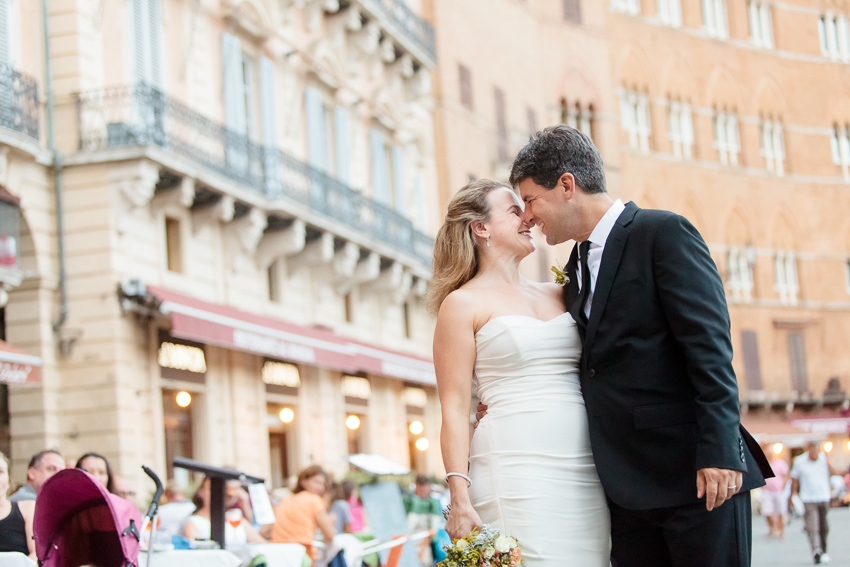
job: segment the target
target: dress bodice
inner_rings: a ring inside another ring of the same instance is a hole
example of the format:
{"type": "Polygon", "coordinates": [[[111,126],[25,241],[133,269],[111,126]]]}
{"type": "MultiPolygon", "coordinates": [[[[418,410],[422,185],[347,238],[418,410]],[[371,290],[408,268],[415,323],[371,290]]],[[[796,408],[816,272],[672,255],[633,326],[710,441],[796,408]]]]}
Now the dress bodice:
{"type": "Polygon", "coordinates": [[[520,315],[497,316],[488,321],[476,334],[476,360],[474,370],[474,385],[477,389],[479,399],[488,406],[488,412],[497,411],[501,402],[514,405],[519,401],[535,404],[547,399],[557,404],[559,396],[580,394],[578,367],[581,354],[581,343],[575,322],[568,312],[547,321],[520,315]]]}

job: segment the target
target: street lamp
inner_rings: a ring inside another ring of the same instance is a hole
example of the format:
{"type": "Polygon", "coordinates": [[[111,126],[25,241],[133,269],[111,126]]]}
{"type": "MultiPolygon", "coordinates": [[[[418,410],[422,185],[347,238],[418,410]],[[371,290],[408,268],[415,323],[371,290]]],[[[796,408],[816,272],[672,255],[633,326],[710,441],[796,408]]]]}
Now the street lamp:
{"type": "Polygon", "coordinates": [[[774,454],[778,455],[779,454],[783,451],[784,447],[782,443],[775,443],[772,448],[774,454]]]}
{"type": "Polygon", "coordinates": [[[421,422],[417,420],[410,423],[409,425],[409,429],[412,434],[417,435],[421,434],[424,430],[424,426],[421,422]]]}
{"type": "Polygon", "coordinates": [[[349,415],[345,422],[348,429],[355,430],[359,428],[361,422],[359,418],[355,415],[349,415]]]}
{"type": "Polygon", "coordinates": [[[826,441],[823,446],[823,450],[827,453],[831,452],[833,448],[833,443],[829,441],[826,441]]]}
{"type": "Polygon", "coordinates": [[[192,400],[191,395],[185,391],[180,391],[176,396],[176,402],[179,406],[184,408],[189,406],[192,400]]]}
{"type": "Polygon", "coordinates": [[[416,448],[421,451],[426,451],[429,447],[429,443],[428,439],[423,437],[423,438],[418,439],[415,444],[416,448]]]}
{"type": "Polygon", "coordinates": [[[294,411],[289,408],[283,408],[279,413],[280,420],[284,423],[289,423],[293,421],[294,417],[294,411]]]}

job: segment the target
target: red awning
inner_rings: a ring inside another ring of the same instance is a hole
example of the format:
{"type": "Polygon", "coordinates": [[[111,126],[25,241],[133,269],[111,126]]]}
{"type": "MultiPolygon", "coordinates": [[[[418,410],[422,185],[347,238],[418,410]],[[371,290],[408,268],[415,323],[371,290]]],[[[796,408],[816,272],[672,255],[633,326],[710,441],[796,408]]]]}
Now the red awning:
{"type": "Polygon", "coordinates": [[[211,345],[294,362],[329,368],[348,373],[365,372],[427,385],[436,385],[433,363],[425,358],[393,351],[341,337],[326,328],[300,326],[277,319],[248,313],[231,307],[201,301],[170,290],[149,286],[148,290],[163,302],[159,310],[171,317],[171,334],[176,337],[211,345]]]}
{"type": "Polygon", "coordinates": [[[0,382],[10,384],[19,384],[37,382],[41,382],[41,377],[40,368],[42,364],[41,358],[26,354],[14,348],[4,341],[0,340],[0,382]]]}

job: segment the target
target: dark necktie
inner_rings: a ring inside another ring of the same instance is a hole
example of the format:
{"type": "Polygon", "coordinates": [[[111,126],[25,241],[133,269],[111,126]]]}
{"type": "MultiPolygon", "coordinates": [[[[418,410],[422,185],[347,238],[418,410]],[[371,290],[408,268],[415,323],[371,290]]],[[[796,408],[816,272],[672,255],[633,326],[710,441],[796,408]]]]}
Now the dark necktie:
{"type": "Polygon", "coordinates": [[[579,246],[580,263],[582,275],[582,280],[581,289],[579,295],[580,302],[579,311],[579,315],[577,323],[582,340],[584,340],[588,319],[585,313],[585,308],[590,292],[591,278],[588,263],[588,256],[591,242],[589,241],[582,242],[579,246]]]}

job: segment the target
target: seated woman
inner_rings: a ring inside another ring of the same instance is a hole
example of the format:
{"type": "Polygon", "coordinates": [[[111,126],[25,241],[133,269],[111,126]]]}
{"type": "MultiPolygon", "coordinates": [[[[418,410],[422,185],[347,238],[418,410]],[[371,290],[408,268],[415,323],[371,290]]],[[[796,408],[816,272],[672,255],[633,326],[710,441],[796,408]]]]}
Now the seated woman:
{"type": "Polygon", "coordinates": [[[35,544],[33,538],[33,521],[35,501],[31,500],[27,501],[15,502],[8,500],[7,495],[9,491],[9,465],[8,460],[4,454],[0,451],[0,552],[18,552],[28,556],[36,561],[35,544]]]}
{"type": "Polygon", "coordinates": [[[305,546],[310,557],[315,561],[319,556],[318,550],[312,545],[317,529],[321,532],[326,542],[331,542],[336,534],[333,524],[333,517],[328,514],[324,496],[327,486],[328,478],[324,470],[318,465],[312,465],[300,472],[292,496],[282,501],[275,509],[275,523],[272,529],[272,543],[297,543],[305,546]]]}
{"type": "MultiPolygon", "coordinates": [[[[210,504],[211,500],[210,491],[211,482],[209,478],[205,478],[193,497],[192,501],[196,507],[194,513],[187,519],[183,529],[183,535],[189,539],[198,540],[209,540],[211,536],[211,517],[210,504]]],[[[225,546],[229,548],[236,547],[249,543],[266,543],[265,539],[261,537],[246,519],[240,517],[238,521],[229,519],[225,523],[225,546]]]]}
{"type": "Polygon", "coordinates": [[[114,493],[114,486],[112,469],[104,456],[94,452],[90,452],[83,455],[75,464],[75,468],[84,470],[93,476],[106,488],[108,492],[114,493]]]}

